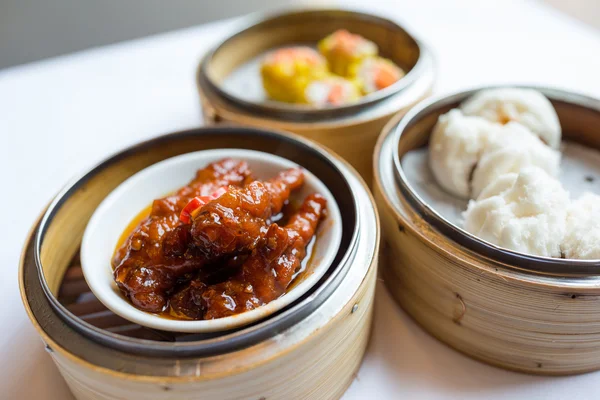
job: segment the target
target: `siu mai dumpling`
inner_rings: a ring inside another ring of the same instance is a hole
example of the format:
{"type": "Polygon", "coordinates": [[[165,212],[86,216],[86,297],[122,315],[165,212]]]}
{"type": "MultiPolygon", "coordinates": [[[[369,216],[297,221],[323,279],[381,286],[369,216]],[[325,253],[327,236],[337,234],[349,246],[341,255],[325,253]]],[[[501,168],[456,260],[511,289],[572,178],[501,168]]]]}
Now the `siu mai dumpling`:
{"type": "Polygon", "coordinates": [[[263,86],[269,98],[282,102],[295,103],[303,102],[305,89],[312,81],[326,77],[329,74],[326,60],[314,49],[304,46],[294,46],[275,50],[267,54],[264,58],[261,65],[261,74],[263,86]]]}
{"type": "Polygon", "coordinates": [[[404,71],[390,60],[380,57],[371,57],[365,59],[351,67],[351,71],[350,75],[359,83],[362,93],[365,95],[384,89],[394,84],[405,75],[404,71]]]}
{"type": "Polygon", "coordinates": [[[346,77],[351,77],[351,70],[353,65],[367,58],[376,56],[378,52],[378,48],[375,43],[357,34],[353,34],[343,28],[332,33],[317,43],[320,52],[327,60],[330,68],[332,72],[338,75],[346,77]]]}
{"type": "Polygon", "coordinates": [[[301,98],[301,102],[319,107],[332,106],[339,106],[358,101],[361,96],[358,86],[355,82],[341,77],[331,75],[324,78],[314,80],[308,84],[301,98]]]}

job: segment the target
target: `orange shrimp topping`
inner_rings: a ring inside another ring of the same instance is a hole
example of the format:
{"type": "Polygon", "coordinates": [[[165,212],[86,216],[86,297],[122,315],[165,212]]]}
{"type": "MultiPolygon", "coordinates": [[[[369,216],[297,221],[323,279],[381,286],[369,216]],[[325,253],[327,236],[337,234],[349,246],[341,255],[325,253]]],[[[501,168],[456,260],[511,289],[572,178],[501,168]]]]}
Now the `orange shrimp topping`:
{"type": "Polygon", "coordinates": [[[342,29],[333,33],[331,37],[332,39],[334,49],[341,52],[349,54],[353,53],[359,44],[363,43],[365,40],[361,35],[353,34],[346,30],[342,29]]]}
{"type": "Polygon", "coordinates": [[[336,105],[341,104],[343,101],[344,88],[343,88],[342,84],[338,83],[333,83],[330,88],[330,90],[328,94],[327,101],[329,104],[336,105]]]}
{"type": "Polygon", "coordinates": [[[273,63],[285,63],[304,62],[310,65],[316,65],[322,63],[322,59],[316,51],[308,47],[290,47],[288,48],[284,48],[277,50],[270,54],[268,62],[273,63]]]}
{"type": "Polygon", "coordinates": [[[374,83],[378,89],[382,89],[390,86],[400,79],[400,74],[398,70],[393,66],[386,63],[380,63],[375,66],[373,73],[374,73],[374,83]]]}

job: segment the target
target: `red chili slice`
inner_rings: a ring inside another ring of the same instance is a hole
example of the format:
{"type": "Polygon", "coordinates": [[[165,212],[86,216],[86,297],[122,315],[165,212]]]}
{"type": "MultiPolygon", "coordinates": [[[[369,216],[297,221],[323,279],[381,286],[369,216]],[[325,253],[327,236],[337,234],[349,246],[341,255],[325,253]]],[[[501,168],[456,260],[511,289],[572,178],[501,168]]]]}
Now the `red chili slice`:
{"type": "Polygon", "coordinates": [[[192,218],[199,212],[204,205],[226,193],[227,189],[225,187],[221,187],[214,192],[210,195],[204,196],[198,196],[191,199],[188,203],[182,210],[179,217],[182,222],[187,224],[191,222],[192,218]]]}

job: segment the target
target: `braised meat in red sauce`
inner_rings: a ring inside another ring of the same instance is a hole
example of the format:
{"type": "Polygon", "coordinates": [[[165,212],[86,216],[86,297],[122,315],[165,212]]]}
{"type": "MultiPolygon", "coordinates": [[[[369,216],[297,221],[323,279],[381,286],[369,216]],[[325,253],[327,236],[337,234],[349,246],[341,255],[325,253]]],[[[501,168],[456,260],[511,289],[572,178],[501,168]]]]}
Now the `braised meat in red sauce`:
{"type": "Polygon", "coordinates": [[[265,236],[264,245],[255,249],[230,279],[213,285],[206,285],[203,279],[194,279],[177,293],[171,301],[171,307],[175,315],[182,314],[190,318],[214,319],[229,316],[253,309],[280,297],[287,289],[306,255],[306,248],[314,236],[318,223],[325,216],[326,201],[320,194],[314,194],[307,197],[302,205],[285,226],[281,227],[276,223],[271,224],[265,236]]]}
{"type": "Polygon", "coordinates": [[[214,319],[243,312],[267,303],[285,293],[306,255],[306,247],[313,238],[318,224],[325,214],[326,200],[318,194],[310,195],[282,228],[276,222],[289,201],[290,193],[303,185],[304,178],[301,170],[296,168],[283,171],[271,180],[263,181],[254,180],[247,163],[227,159],[212,164],[199,171],[193,181],[173,195],[154,201],[150,215],[139,224],[116,252],[113,259],[114,277],[121,292],[139,309],[150,312],[167,314],[171,317],[187,319],[214,319]]]}
{"type": "Polygon", "coordinates": [[[196,248],[208,258],[220,258],[229,254],[252,251],[267,232],[269,221],[272,216],[279,213],[288,199],[291,191],[300,187],[303,183],[303,175],[301,169],[292,169],[281,172],[276,178],[265,182],[255,181],[243,188],[233,188],[217,199],[206,204],[194,219],[191,228],[191,236],[196,248]]]}
{"type": "Polygon", "coordinates": [[[166,306],[165,292],[176,284],[178,276],[194,271],[201,266],[201,260],[185,250],[179,258],[166,257],[165,253],[175,254],[174,247],[180,248],[180,243],[188,238],[189,229],[177,229],[183,225],[179,218],[180,213],[192,198],[210,194],[221,187],[231,185],[240,187],[252,180],[250,170],[246,162],[229,159],[225,159],[211,164],[197,172],[195,178],[186,186],[173,195],[154,201],[149,216],[139,224],[124,243],[116,252],[112,262],[114,270],[114,278],[122,293],[128,297],[135,306],[143,310],[154,312],[161,312],[166,306]],[[175,230],[176,235],[168,235],[175,230]],[[165,241],[165,236],[171,236],[165,241]]]}

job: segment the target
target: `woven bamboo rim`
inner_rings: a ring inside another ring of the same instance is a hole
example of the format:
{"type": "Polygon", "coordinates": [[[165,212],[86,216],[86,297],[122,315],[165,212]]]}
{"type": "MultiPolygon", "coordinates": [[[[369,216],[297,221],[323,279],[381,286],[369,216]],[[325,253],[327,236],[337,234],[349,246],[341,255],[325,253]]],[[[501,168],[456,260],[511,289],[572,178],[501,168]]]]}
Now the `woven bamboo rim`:
{"type": "MultiPolygon", "coordinates": [[[[558,274],[555,269],[531,270],[527,265],[508,263],[460,244],[431,225],[396,184],[392,155],[396,144],[393,132],[401,122],[396,119],[389,123],[379,140],[374,161],[375,175],[375,196],[381,215],[387,257],[382,264],[382,272],[389,290],[402,307],[422,326],[440,340],[472,357],[504,368],[536,374],[567,375],[600,369],[600,293],[600,271],[593,273],[558,274]]],[[[557,109],[565,138],[600,149],[600,136],[594,131],[600,122],[598,102],[587,97],[560,91],[545,91],[557,109]]],[[[402,151],[425,145],[438,115],[454,107],[454,102],[429,102],[441,106],[412,121],[402,135],[406,135],[402,151]]]]}
{"type": "Polygon", "coordinates": [[[198,78],[219,97],[227,100],[248,112],[283,120],[309,122],[328,120],[342,116],[356,113],[362,109],[389,98],[410,86],[423,74],[428,62],[428,51],[422,43],[398,24],[383,17],[356,11],[337,9],[314,9],[289,11],[271,15],[252,15],[240,22],[241,28],[207,53],[198,68],[198,78]],[[391,86],[363,97],[355,103],[345,105],[316,108],[307,105],[291,104],[267,100],[263,103],[252,102],[229,93],[221,87],[222,81],[234,70],[245,62],[273,48],[292,43],[315,43],[337,29],[346,29],[368,37],[378,44],[383,54],[404,68],[407,72],[406,76],[391,86]]]}
{"type": "MultiPolygon", "coordinates": [[[[348,384],[362,357],[369,333],[377,263],[377,251],[379,240],[377,215],[372,205],[373,200],[364,183],[343,160],[327,153],[314,144],[290,134],[257,131],[247,128],[209,128],[165,136],[152,141],[149,149],[142,145],[124,152],[118,160],[120,174],[116,181],[121,181],[146,165],[184,151],[191,151],[226,143],[230,147],[245,145],[258,150],[284,153],[293,159],[308,154],[323,155],[320,168],[318,158],[312,158],[310,169],[325,181],[340,189],[339,176],[331,169],[315,171],[329,163],[342,169],[347,184],[352,187],[349,198],[340,200],[348,208],[356,199],[367,208],[358,216],[364,236],[352,250],[350,261],[353,273],[343,276],[340,285],[319,308],[293,327],[272,331],[274,336],[243,349],[233,349],[227,354],[197,358],[192,354],[173,353],[170,358],[133,354],[101,345],[61,322],[58,313],[49,306],[47,297],[43,296],[35,265],[35,246],[30,237],[23,254],[20,277],[22,297],[28,313],[73,391],[82,390],[86,393],[86,384],[98,385],[111,381],[117,388],[129,382],[167,383],[177,385],[187,383],[214,382],[225,378],[257,373],[262,369],[272,370],[282,359],[295,352],[304,355],[294,357],[294,367],[299,368],[309,353],[315,362],[320,362],[315,371],[321,369],[322,379],[337,377],[337,382],[323,398],[337,398],[348,384]],[[341,362],[339,356],[346,360],[347,368],[326,373],[322,368],[330,368],[330,362],[341,362]],[[333,359],[321,359],[328,353],[328,346],[333,346],[340,353],[333,359]],[[202,359],[202,372],[199,376],[192,367],[202,359]],[[251,137],[239,136],[241,131],[249,133],[251,137]],[[270,139],[259,140],[265,133],[270,139]],[[92,380],[84,385],[85,376],[92,380]],[[213,132],[203,136],[200,131],[213,132]],[[353,337],[347,337],[348,332],[353,332],[353,337]]],[[[71,258],[69,251],[54,252],[52,286],[56,291],[58,279],[54,276],[63,276],[71,258]]],[[[80,187],[78,200],[97,203],[97,188],[92,184],[80,187]]],[[[66,239],[75,243],[73,253],[78,245],[79,226],[74,228],[66,239]]],[[[282,390],[286,382],[279,381],[271,386],[264,386],[264,390],[282,390]]],[[[302,394],[314,389],[309,382],[304,381],[302,394]]],[[[101,184],[114,185],[119,182],[106,182],[103,175],[101,184]]],[[[70,243],[62,243],[63,250],[72,248],[70,243]]],[[[106,171],[115,171],[111,164],[106,164],[106,171]]],[[[299,374],[295,379],[305,379],[307,375],[299,374]]],[[[49,226],[47,231],[56,230],[59,226],[49,226]]],[[[81,213],[90,213],[87,205],[81,213]]]]}

